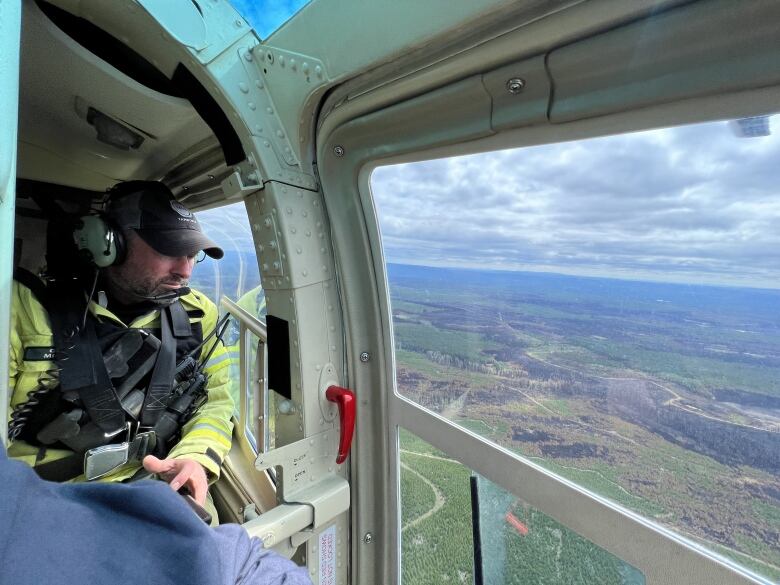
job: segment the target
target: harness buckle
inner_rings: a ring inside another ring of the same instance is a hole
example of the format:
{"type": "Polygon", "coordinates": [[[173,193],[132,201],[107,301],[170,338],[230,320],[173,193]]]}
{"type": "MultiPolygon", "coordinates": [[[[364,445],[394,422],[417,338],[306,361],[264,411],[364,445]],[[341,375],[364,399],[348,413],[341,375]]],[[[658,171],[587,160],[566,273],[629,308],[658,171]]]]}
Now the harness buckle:
{"type": "Polygon", "coordinates": [[[137,433],[130,446],[130,458],[139,460],[140,461],[147,455],[154,452],[157,445],[157,435],[154,429],[137,433]]]}
{"type": "Polygon", "coordinates": [[[146,430],[138,433],[139,427],[137,423],[127,423],[127,440],[118,444],[111,444],[89,449],[84,456],[84,474],[88,482],[98,479],[114,471],[131,460],[141,460],[147,455],[155,451],[157,443],[157,436],[154,430],[146,430]]]}
{"type": "Polygon", "coordinates": [[[90,449],[84,453],[84,474],[87,481],[91,481],[103,477],[128,462],[130,442],[124,442],[119,444],[110,444],[90,449]]]}

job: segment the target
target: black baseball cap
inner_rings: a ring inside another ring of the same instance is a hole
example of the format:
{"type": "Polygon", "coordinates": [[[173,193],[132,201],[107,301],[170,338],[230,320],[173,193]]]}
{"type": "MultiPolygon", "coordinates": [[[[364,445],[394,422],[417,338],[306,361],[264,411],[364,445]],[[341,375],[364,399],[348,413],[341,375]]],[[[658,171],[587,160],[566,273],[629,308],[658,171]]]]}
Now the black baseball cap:
{"type": "Polygon", "coordinates": [[[221,259],[224,255],[223,250],[202,232],[200,225],[192,212],[184,205],[176,200],[169,188],[162,183],[155,181],[127,181],[117,185],[109,191],[110,199],[105,213],[121,228],[134,230],[147,244],[163,255],[175,257],[196,255],[201,250],[214,259],[221,259]]]}

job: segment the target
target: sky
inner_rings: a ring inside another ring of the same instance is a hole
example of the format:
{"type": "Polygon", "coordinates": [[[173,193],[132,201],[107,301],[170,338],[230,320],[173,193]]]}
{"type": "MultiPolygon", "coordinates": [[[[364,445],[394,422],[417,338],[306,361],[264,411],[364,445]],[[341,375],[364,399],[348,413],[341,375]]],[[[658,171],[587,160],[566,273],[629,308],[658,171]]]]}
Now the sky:
{"type": "MultiPolygon", "coordinates": [[[[441,266],[545,271],[598,276],[780,288],[780,198],[776,196],[777,173],[773,172],[780,164],[780,116],[773,116],[768,123],[775,132],[763,137],[740,138],[733,122],[708,123],[669,129],[380,168],[372,176],[372,188],[379,214],[386,259],[391,262],[441,266]]],[[[309,1],[305,0],[230,0],[264,39],[309,1]]]]}
{"type": "Polygon", "coordinates": [[[780,288],[780,115],[767,120],[774,133],[758,137],[740,137],[735,122],[711,123],[378,168],[371,177],[387,261],[435,266],[529,270],[635,279],[780,288]]]}
{"type": "Polygon", "coordinates": [[[262,39],[266,38],[304,5],[308,3],[308,0],[229,0],[233,6],[252,26],[262,39]]]}
{"type": "MultiPolygon", "coordinates": [[[[371,181],[387,262],[433,266],[547,272],[656,281],[780,288],[780,115],[769,119],[772,134],[754,138],[737,137],[732,123],[720,122],[384,167],[375,170],[371,181]]],[[[206,231],[226,249],[253,253],[251,233],[242,203],[197,214],[206,231]]]]}

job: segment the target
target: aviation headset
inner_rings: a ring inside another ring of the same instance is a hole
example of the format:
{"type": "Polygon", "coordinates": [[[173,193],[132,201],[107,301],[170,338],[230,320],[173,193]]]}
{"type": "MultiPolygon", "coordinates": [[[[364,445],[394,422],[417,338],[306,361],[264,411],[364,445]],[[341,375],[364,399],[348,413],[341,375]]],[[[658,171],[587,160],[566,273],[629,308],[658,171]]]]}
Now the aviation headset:
{"type": "Polygon", "coordinates": [[[111,216],[111,210],[112,204],[123,197],[138,193],[148,186],[149,182],[141,181],[127,181],[116,185],[108,190],[108,203],[106,211],[83,216],[79,218],[73,231],[73,239],[81,256],[98,268],[120,265],[125,260],[127,248],[125,237],[122,229],[111,216]]]}
{"type": "Polygon", "coordinates": [[[81,256],[99,268],[122,264],[126,255],[125,239],[121,229],[105,214],[95,214],[80,217],[73,232],[73,238],[81,256]]]}
{"type": "Polygon", "coordinates": [[[119,183],[109,190],[106,208],[103,212],[94,212],[79,218],[72,231],[72,238],[81,256],[97,269],[120,264],[125,260],[127,252],[127,234],[130,229],[148,233],[143,237],[148,241],[156,235],[161,236],[170,231],[177,231],[177,237],[173,238],[172,255],[179,256],[197,248],[204,254],[219,260],[224,253],[219,246],[203,234],[194,214],[183,205],[176,201],[169,188],[161,182],[155,181],[134,180],[119,183]]]}

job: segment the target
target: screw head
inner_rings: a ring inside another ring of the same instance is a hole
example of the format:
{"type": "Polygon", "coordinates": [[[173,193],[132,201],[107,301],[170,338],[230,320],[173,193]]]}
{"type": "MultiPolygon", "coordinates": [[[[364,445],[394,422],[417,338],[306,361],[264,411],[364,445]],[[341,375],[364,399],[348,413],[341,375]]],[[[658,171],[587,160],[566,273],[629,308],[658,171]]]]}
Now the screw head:
{"type": "Polygon", "coordinates": [[[368,544],[372,543],[373,539],[373,535],[369,532],[365,534],[363,538],[363,542],[366,544],[368,544]]]}
{"type": "Polygon", "coordinates": [[[506,88],[509,93],[515,95],[520,93],[524,90],[526,83],[524,79],[520,78],[510,78],[506,83],[506,88]]]}
{"type": "Polygon", "coordinates": [[[370,361],[371,357],[369,353],[364,351],[360,354],[359,358],[361,362],[366,363],[370,361]]]}
{"type": "Polygon", "coordinates": [[[345,152],[345,150],[342,146],[338,145],[333,148],[335,156],[340,157],[344,156],[345,152]]]}

